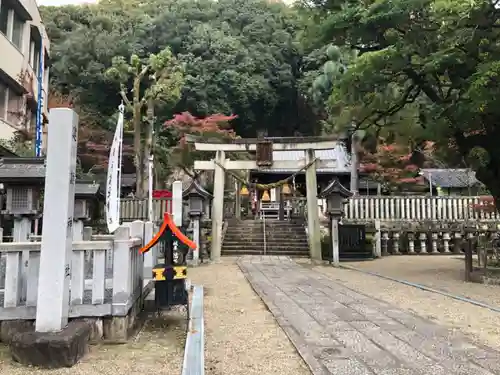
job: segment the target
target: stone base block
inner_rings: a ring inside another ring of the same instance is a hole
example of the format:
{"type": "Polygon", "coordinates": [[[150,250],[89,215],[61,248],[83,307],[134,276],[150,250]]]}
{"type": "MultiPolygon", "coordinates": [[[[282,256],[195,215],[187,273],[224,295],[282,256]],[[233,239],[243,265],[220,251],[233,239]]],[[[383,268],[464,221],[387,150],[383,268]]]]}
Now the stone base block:
{"type": "Polygon", "coordinates": [[[34,321],[22,320],[13,320],[11,321],[4,321],[0,322],[0,342],[7,344],[10,343],[13,336],[18,333],[26,332],[30,332],[34,331],[34,321]]]}
{"type": "Polygon", "coordinates": [[[66,328],[59,332],[48,333],[36,332],[21,332],[14,334],[10,342],[10,348],[11,354],[14,360],[24,365],[46,368],[55,368],[70,367],[76,364],[89,350],[89,341],[92,329],[88,322],[82,321],[71,321],[66,328]]]}

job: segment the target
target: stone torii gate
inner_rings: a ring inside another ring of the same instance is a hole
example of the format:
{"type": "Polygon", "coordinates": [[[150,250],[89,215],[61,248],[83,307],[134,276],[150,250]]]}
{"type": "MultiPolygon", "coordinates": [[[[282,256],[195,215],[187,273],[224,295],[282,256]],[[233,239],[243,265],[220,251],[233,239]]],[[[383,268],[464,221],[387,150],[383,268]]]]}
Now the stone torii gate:
{"type": "Polygon", "coordinates": [[[262,168],[268,171],[285,169],[298,171],[306,166],[311,164],[305,171],[306,177],[308,224],[308,229],[310,256],[312,260],[321,260],[321,242],[318,209],[316,168],[337,168],[337,160],[323,160],[315,159],[315,150],[332,149],[338,144],[338,139],[330,137],[291,137],[289,138],[273,138],[239,139],[234,140],[230,143],[218,143],[207,141],[195,141],[195,151],[216,152],[215,159],[208,161],[195,161],[194,170],[214,170],[214,185],[212,209],[212,230],[211,259],[216,262],[220,260],[222,244],[223,210],[225,175],[225,171],[250,170],[258,170],[262,168]],[[285,151],[287,150],[304,150],[304,159],[298,161],[294,160],[286,161],[272,161],[272,151],[285,151]],[[258,160],[232,160],[226,159],[225,152],[256,152],[258,160]]]}

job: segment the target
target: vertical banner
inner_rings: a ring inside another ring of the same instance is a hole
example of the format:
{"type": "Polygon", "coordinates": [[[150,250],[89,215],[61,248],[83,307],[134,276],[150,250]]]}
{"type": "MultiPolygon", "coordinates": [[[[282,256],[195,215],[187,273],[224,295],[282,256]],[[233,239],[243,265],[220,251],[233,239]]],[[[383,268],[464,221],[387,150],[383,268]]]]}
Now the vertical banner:
{"type": "Polygon", "coordinates": [[[42,157],[42,138],[43,116],[43,107],[44,109],[43,100],[43,78],[44,70],[43,72],[44,64],[44,56],[43,35],[40,47],[39,64],[39,68],[37,80],[38,82],[38,88],[37,111],[36,118],[35,141],[35,157],[42,157]]]}
{"type": "Polygon", "coordinates": [[[108,163],[108,169],[106,191],[106,204],[105,208],[106,214],[106,219],[109,233],[113,233],[120,225],[120,202],[121,180],[122,145],[123,137],[124,107],[122,103],[119,107],[119,114],[116,128],[110,152],[108,163]]]}

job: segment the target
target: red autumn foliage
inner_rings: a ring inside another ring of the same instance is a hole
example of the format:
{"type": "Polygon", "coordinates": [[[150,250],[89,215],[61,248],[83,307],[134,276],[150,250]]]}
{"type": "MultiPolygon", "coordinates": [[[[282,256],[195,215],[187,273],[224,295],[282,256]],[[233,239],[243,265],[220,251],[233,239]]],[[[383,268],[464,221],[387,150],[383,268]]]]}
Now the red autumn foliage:
{"type": "Polygon", "coordinates": [[[394,186],[405,184],[418,184],[420,185],[424,183],[424,177],[416,175],[419,169],[426,166],[425,155],[428,152],[432,152],[434,146],[433,142],[425,142],[423,146],[422,154],[420,158],[415,158],[414,152],[409,145],[394,143],[387,144],[383,139],[379,139],[379,143],[374,152],[370,152],[366,149],[361,151],[361,171],[369,174],[373,177],[381,182],[394,186]],[[420,160],[422,165],[415,164],[416,160],[420,160]]]}
{"type": "Polygon", "coordinates": [[[213,139],[218,140],[227,140],[237,138],[236,134],[230,126],[229,122],[237,118],[236,114],[228,116],[221,114],[215,114],[202,118],[195,117],[190,112],[183,112],[174,116],[171,120],[165,122],[165,127],[173,131],[178,140],[177,145],[173,150],[174,160],[176,159],[178,164],[186,167],[192,164],[195,159],[201,160],[208,155],[196,152],[193,145],[186,142],[187,135],[190,135],[209,140],[213,139]]]}
{"type": "Polygon", "coordinates": [[[408,146],[397,144],[388,144],[381,142],[376,148],[375,152],[370,152],[363,150],[361,154],[361,171],[369,174],[376,179],[390,185],[398,185],[408,183],[418,183],[419,179],[415,179],[415,173],[419,167],[411,163],[411,152],[408,146]]]}
{"type": "Polygon", "coordinates": [[[195,117],[190,112],[183,112],[175,115],[172,119],[165,122],[165,126],[173,128],[181,135],[181,143],[185,142],[184,138],[186,134],[194,134],[201,135],[206,134],[219,135],[223,137],[235,138],[237,136],[229,126],[229,122],[237,118],[236,114],[228,116],[221,114],[215,114],[202,118],[195,117]]]}

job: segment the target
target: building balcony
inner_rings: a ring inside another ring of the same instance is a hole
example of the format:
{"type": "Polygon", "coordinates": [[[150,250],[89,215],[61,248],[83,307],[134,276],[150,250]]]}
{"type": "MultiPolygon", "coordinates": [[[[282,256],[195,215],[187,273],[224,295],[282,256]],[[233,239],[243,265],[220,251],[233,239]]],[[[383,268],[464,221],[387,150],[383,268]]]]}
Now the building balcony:
{"type": "Polygon", "coordinates": [[[11,42],[7,38],[3,33],[0,33],[0,50],[5,58],[0,59],[0,69],[5,77],[9,80],[13,80],[17,81],[20,77],[23,70],[23,66],[25,66],[25,60],[24,56],[18,48],[11,42]]]}

